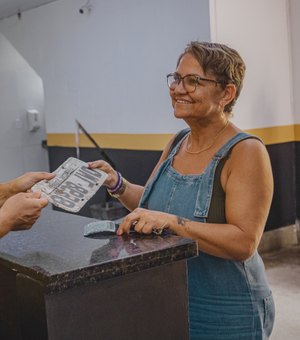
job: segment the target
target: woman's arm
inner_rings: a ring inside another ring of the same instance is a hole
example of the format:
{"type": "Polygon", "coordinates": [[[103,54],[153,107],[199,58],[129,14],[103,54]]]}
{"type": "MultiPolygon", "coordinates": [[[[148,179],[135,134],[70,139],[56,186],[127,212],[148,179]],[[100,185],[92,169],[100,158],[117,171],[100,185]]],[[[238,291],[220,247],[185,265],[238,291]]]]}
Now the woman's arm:
{"type": "Polygon", "coordinates": [[[132,214],[128,215],[120,226],[118,234],[128,231],[132,223],[137,222],[135,226],[136,231],[144,233],[151,233],[154,228],[168,227],[173,232],[181,236],[195,239],[198,243],[199,251],[203,251],[209,254],[229,259],[244,260],[250,257],[257,248],[261,237],[270,208],[273,192],[273,178],[268,154],[265,148],[259,141],[252,139],[248,139],[236,145],[232,151],[230,159],[226,163],[223,169],[221,177],[221,182],[226,194],[225,208],[227,224],[207,223],[203,223],[191,221],[182,217],[155,211],[140,209],[136,209],[132,214]]]}

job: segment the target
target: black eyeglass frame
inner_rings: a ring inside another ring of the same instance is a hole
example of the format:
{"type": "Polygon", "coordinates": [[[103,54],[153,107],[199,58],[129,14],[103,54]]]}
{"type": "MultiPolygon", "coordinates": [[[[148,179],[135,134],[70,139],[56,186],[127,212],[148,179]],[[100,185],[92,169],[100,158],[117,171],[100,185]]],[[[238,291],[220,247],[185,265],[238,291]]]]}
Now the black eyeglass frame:
{"type": "MultiPolygon", "coordinates": [[[[169,88],[171,89],[171,84],[169,84],[169,77],[173,77],[176,75],[178,76],[179,82],[175,85],[177,86],[179,85],[181,81],[182,81],[187,77],[193,76],[196,80],[199,83],[195,85],[195,89],[192,91],[188,91],[186,92],[191,93],[195,91],[198,85],[200,85],[200,81],[206,81],[215,83],[216,85],[219,84],[225,85],[228,83],[225,81],[221,81],[205,78],[195,74],[188,74],[182,77],[177,73],[175,72],[173,73],[171,73],[167,74],[167,83],[169,88]]],[[[183,84],[183,86],[185,89],[184,85],[184,81],[183,84]]]]}

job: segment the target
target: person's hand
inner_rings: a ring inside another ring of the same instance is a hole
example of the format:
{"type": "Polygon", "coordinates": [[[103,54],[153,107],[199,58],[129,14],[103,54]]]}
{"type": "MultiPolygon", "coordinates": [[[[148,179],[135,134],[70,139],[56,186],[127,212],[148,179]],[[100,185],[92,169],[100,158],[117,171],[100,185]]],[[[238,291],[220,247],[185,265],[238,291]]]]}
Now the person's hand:
{"type": "Polygon", "coordinates": [[[21,192],[26,192],[24,191],[30,190],[33,185],[42,180],[50,180],[55,177],[55,173],[43,172],[28,172],[15,179],[8,182],[9,188],[10,186],[11,195],[21,192]]]}
{"type": "Polygon", "coordinates": [[[94,169],[96,168],[104,172],[108,175],[103,185],[109,188],[112,188],[116,186],[118,181],[118,176],[117,172],[113,169],[111,165],[105,161],[101,160],[96,160],[98,161],[88,162],[88,164],[89,168],[94,169]]]}
{"type": "Polygon", "coordinates": [[[42,192],[38,191],[33,193],[29,192],[25,193],[19,193],[7,199],[0,210],[0,237],[12,230],[16,230],[27,229],[31,228],[36,221],[39,217],[42,209],[48,204],[48,199],[40,197],[42,192]]]}
{"type": "Polygon", "coordinates": [[[163,212],[149,210],[141,208],[137,208],[129,214],[124,218],[117,231],[117,235],[121,235],[125,233],[129,233],[130,229],[133,227],[136,232],[144,234],[150,234],[153,232],[157,234],[161,233],[163,230],[168,228],[174,216],[163,212]]]}

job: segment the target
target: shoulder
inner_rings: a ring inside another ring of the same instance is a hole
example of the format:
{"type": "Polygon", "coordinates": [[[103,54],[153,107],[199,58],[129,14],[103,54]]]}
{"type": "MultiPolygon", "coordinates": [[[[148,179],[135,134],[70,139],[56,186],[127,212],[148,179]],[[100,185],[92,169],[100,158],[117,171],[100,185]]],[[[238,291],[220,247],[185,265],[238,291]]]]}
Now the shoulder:
{"type": "Polygon", "coordinates": [[[266,150],[265,146],[262,140],[257,136],[248,133],[244,131],[239,128],[234,124],[230,121],[227,131],[223,136],[221,152],[222,153],[227,149],[228,155],[231,159],[231,156],[237,155],[239,156],[249,152],[253,152],[262,151],[266,150]]]}
{"type": "Polygon", "coordinates": [[[269,156],[265,146],[260,140],[251,138],[252,139],[247,139],[240,142],[233,148],[229,158],[228,159],[225,164],[221,176],[221,181],[222,187],[226,194],[227,195],[235,194],[239,193],[245,197],[259,194],[260,196],[267,195],[271,198],[273,191],[273,174],[269,156]]]}
{"type": "Polygon", "coordinates": [[[267,150],[265,145],[262,140],[261,140],[257,137],[253,135],[249,135],[246,138],[236,143],[233,147],[231,151],[232,157],[239,157],[244,156],[242,157],[252,156],[256,154],[267,154],[267,150]]]}
{"type": "Polygon", "coordinates": [[[255,169],[271,169],[271,167],[269,155],[265,145],[259,138],[253,135],[246,135],[246,139],[242,139],[232,146],[227,158],[228,161],[226,162],[225,167],[229,174],[235,171],[244,171],[248,173],[255,169]]]}
{"type": "Polygon", "coordinates": [[[264,171],[271,172],[271,165],[269,155],[265,145],[261,140],[254,136],[249,136],[249,138],[242,140],[235,145],[232,149],[230,155],[228,164],[228,168],[229,172],[236,170],[247,173],[250,173],[254,171],[264,171]]]}

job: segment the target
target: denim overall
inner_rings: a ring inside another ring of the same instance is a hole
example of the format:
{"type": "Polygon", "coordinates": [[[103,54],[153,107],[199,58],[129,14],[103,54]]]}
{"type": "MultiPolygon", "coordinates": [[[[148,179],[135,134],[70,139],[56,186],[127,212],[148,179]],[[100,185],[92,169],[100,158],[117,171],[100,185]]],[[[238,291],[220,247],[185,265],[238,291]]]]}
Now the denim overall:
{"type": "MultiPolygon", "coordinates": [[[[268,339],[273,327],[275,311],[273,297],[268,285],[262,260],[257,252],[250,258],[244,261],[228,260],[213,256],[200,251],[198,256],[188,260],[189,319],[190,329],[190,339],[234,340],[239,339],[251,340],[268,339]]],[[[156,173],[146,186],[140,202],[140,207],[158,211],[162,211],[200,222],[207,222],[213,188],[215,171],[221,159],[227,155],[235,144],[242,140],[255,137],[245,133],[238,133],[218,150],[203,173],[199,175],[183,175],[177,172],[172,166],[173,157],[177,153],[184,138],[176,145],[167,158],[161,165],[156,173]]]]}

